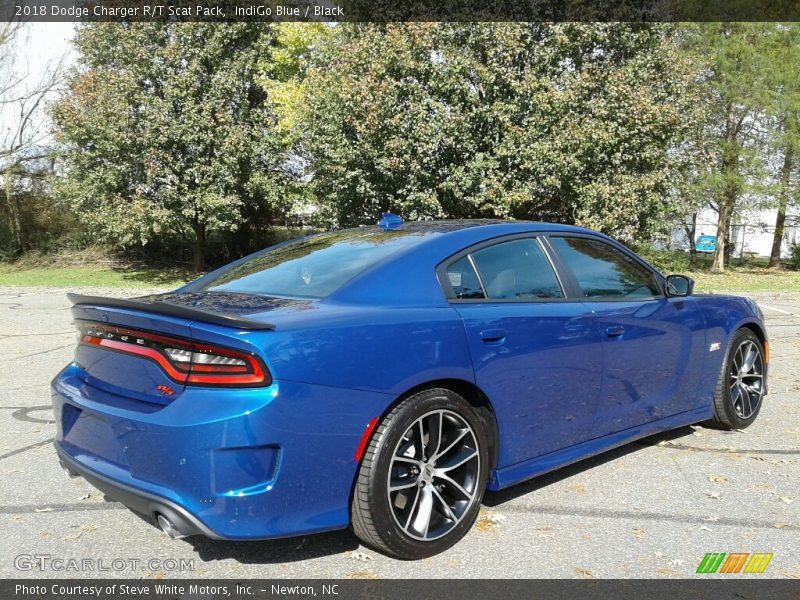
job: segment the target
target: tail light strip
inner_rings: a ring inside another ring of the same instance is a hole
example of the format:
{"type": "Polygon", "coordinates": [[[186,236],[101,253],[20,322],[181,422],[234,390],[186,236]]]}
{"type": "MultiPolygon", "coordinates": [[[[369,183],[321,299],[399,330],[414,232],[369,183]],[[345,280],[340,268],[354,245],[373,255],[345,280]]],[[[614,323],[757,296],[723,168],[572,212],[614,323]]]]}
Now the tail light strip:
{"type": "Polygon", "coordinates": [[[271,384],[271,376],[256,356],[242,351],[139,330],[129,329],[86,321],[77,321],[81,343],[98,346],[114,351],[140,356],[158,364],[171,379],[184,384],[246,387],[265,386],[271,384]]]}

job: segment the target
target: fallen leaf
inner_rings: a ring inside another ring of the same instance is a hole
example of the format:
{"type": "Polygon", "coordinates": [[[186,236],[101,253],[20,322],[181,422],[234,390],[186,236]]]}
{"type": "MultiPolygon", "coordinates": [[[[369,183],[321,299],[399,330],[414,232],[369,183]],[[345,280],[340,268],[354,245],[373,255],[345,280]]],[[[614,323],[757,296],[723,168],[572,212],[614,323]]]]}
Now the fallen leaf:
{"type": "Polygon", "coordinates": [[[728,481],[726,477],[719,475],[712,474],[708,476],[709,481],[714,482],[720,483],[724,483],[728,481]]]}
{"type": "Polygon", "coordinates": [[[793,501],[794,500],[788,497],[784,496],[782,497],[780,497],[780,502],[781,501],[787,504],[791,504],[793,501]]]}
{"type": "Polygon", "coordinates": [[[579,484],[575,489],[576,492],[581,495],[585,494],[585,487],[583,484],[579,484]]]}
{"type": "Polygon", "coordinates": [[[581,578],[587,579],[590,578],[594,578],[593,574],[590,570],[582,568],[576,568],[574,571],[577,576],[581,578]]]}
{"type": "Polygon", "coordinates": [[[348,579],[377,579],[380,577],[371,571],[359,571],[348,574],[348,579]]]}
{"type": "Polygon", "coordinates": [[[506,520],[506,516],[489,510],[481,510],[478,518],[476,522],[476,528],[480,531],[484,532],[502,525],[506,520]]]}
{"type": "Polygon", "coordinates": [[[348,556],[352,559],[364,562],[372,561],[373,560],[372,556],[360,551],[355,550],[348,556]]]}
{"type": "Polygon", "coordinates": [[[708,522],[717,522],[719,521],[719,517],[714,515],[707,516],[704,520],[708,522]]]}
{"type": "Polygon", "coordinates": [[[645,534],[644,530],[640,528],[633,528],[633,533],[635,537],[640,538],[645,534]]]}
{"type": "Polygon", "coordinates": [[[720,499],[721,496],[719,492],[706,492],[705,494],[708,498],[713,499],[720,499]]]}

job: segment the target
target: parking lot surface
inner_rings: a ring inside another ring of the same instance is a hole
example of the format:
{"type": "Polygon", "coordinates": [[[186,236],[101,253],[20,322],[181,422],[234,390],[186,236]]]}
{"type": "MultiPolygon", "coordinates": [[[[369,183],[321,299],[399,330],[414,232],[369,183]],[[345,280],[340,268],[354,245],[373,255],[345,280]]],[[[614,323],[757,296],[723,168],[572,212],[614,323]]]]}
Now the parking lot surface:
{"type": "MultiPolygon", "coordinates": [[[[71,359],[76,338],[64,289],[0,288],[0,390],[0,574],[4,577],[221,577],[452,578],[478,577],[691,578],[706,552],[767,552],[775,555],[763,576],[800,578],[800,294],[753,294],[766,315],[770,338],[770,393],[755,424],[745,431],[727,432],[695,426],[637,442],[501,492],[487,494],[478,523],[463,541],[442,555],[416,562],[400,562],[361,546],[350,531],[262,542],[231,543],[198,538],[172,540],[118,503],[110,502],[82,479],[69,479],[60,471],[51,442],[55,432],[49,401],[49,381],[71,359]]],[[[145,290],[91,290],[95,293],[132,296],[145,290]]]]}

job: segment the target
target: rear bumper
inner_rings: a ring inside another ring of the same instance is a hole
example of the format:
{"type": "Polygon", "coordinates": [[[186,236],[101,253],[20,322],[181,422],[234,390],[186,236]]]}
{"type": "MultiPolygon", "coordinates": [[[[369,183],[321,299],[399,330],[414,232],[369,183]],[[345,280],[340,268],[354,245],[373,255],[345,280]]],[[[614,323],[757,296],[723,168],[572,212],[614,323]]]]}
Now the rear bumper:
{"type": "Polygon", "coordinates": [[[221,539],[221,537],[211,530],[197,517],[176,503],[139,489],[122,484],[89,469],[74,459],[56,442],[55,447],[58,456],[63,468],[72,476],[80,476],[111,499],[118,501],[133,510],[147,516],[162,515],[170,521],[182,537],[197,535],[203,535],[213,539],[221,539]]]}
{"type": "Polygon", "coordinates": [[[165,406],[147,406],[88,384],[80,367],[73,363],[54,379],[51,394],[57,427],[55,447],[68,471],[79,475],[112,498],[151,518],[163,514],[183,536],[200,534],[217,539],[242,540],[276,538],[345,528],[349,523],[349,498],[357,467],[353,454],[367,423],[387,407],[391,399],[384,394],[281,381],[269,387],[240,389],[191,388],[165,406]]]}

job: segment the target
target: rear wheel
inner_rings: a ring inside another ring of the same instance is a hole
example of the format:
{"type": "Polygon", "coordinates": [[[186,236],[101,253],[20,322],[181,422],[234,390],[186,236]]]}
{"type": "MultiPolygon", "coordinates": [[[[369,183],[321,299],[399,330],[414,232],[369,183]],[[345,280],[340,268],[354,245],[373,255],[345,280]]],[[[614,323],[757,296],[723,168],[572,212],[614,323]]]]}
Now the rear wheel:
{"type": "Polygon", "coordinates": [[[765,369],[763,345],[756,335],[750,329],[740,329],[733,336],[719,377],[714,400],[714,424],[729,429],[742,429],[752,424],[760,411],[765,389],[765,369]]]}
{"type": "Polygon", "coordinates": [[[419,559],[444,551],[463,537],[475,522],[485,487],[489,467],[486,435],[480,420],[471,406],[458,394],[446,389],[433,389],[420,392],[402,402],[389,413],[377,429],[365,453],[356,482],[352,505],[353,532],[365,543],[382,551],[403,559],[419,559]]]}

